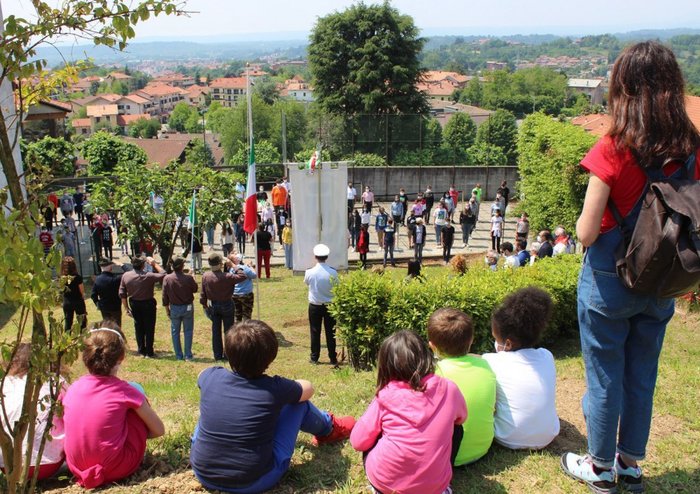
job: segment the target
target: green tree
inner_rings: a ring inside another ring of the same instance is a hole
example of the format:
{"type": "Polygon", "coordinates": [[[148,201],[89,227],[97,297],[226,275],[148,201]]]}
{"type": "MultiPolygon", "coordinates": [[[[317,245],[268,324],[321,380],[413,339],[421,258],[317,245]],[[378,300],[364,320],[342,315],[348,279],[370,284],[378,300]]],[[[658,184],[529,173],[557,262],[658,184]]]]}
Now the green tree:
{"type": "Polygon", "coordinates": [[[161,127],[161,125],[158,119],[154,119],[140,118],[130,125],[129,130],[130,137],[140,137],[146,139],[150,139],[156,136],[161,127]]]}
{"type": "Polygon", "coordinates": [[[185,122],[185,131],[189,133],[202,133],[203,130],[202,119],[203,118],[195,108],[191,108],[195,111],[191,111],[190,114],[185,122]]]}
{"type": "Polygon", "coordinates": [[[418,36],[418,30],[410,16],[403,15],[387,2],[380,5],[356,4],[341,12],[335,12],[319,19],[312,30],[308,50],[309,66],[313,75],[315,96],[322,107],[329,112],[343,115],[389,113],[424,113],[428,110],[425,97],[416,87],[421,75],[419,56],[425,41],[418,36]]]}
{"type": "Polygon", "coordinates": [[[443,133],[443,139],[445,144],[456,150],[464,151],[475,143],[477,128],[472,118],[466,113],[459,112],[453,114],[445,126],[443,133]]]}
{"type": "Polygon", "coordinates": [[[506,156],[508,165],[515,165],[517,160],[517,141],[518,131],[515,116],[509,111],[500,109],[493,113],[488,120],[480,125],[477,132],[477,143],[484,143],[497,146],[501,148],[506,156]]]}
{"type": "Polygon", "coordinates": [[[597,138],[587,133],[581,128],[568,123],[558,122],[542,114],[534,114],[526,118],[522,123],[518,140],[520,185],[519,189],[524,198],[522,208],[528,211],[533,231],[561,224],[569,231],[575,231],[575,224],[582,208],[588,179],[587,175],[578,164],[597,138]]]}
{"type": "Polygon", "coordinates": [[[54,138],[47,136],[40,140],[31,143],[27,146],[24,155],[26,164],[31,171],[38,166],[45,167],[49,170],[52,175],[58,177],[72,177],[75,173],[75,148],[73,144],[65,139],[61,138],[54,138]]]}
{"type": "MultiPolygon", "coordinates": [[[[220,120],[220,126],[221,142],[224,149],[225,156],[229,159],[238,152],[241,147],[248,141],[247,106],[247,102],[242,102],[228,112],[224,113],[224,117],[220,120]]],[[[272,140],[271,132],[271,128],[274,117],[272,107],[266,104],[256,95],[252,95],[252,110],[254,135],[256,143],[263,140],[272,140]]]]}
{"type": "MultiPolygon", "coordinates": [[[[28,478],[31,447],[27,455],[22,455],[22,444],[34,444],[35,428],[39,391],[43,383],[50,384],[50,400],[42,405],[48,412],[45,434],[40,441],[38,458],[43,454],[43,445],[50,434],[53,415],[56,409],[60,390],[60,371],[63,365],[70,365],[77,357],[82,337],[77,320],[72,332],[63,331],[63,323],[52,315],[65,285],[65,279],[54,285],[51,271],[57,267],[59,256],[54,252],[44,257],[43,248],[35,234],[35,225],[42,202],[31,184],[42,181],[41,177],[30,178],[24,191],[17,170],[21,168],[14,153],[23,113],[32,102],[49,96],[60,86],[55,79],[41,77],[47,62],[37,58],[37,48],[68,32],[82,38],[92,39],[95,44],[124,48],[128,40],[135,36],[134,25],[154,15],[183,13],[174,0],[142,0],[134,2],[121,0],[64,1],[58,4],[34,0],[30,3],[35,12],[23,18],[12,15],[3,20],[3,41],[0,50],[0,90],[5,91],[9,84],[16,83],[19,97],[19,111],[0,111],[0,158],[13,210],[0,218],[0,247],[4,261],[0,267],[0,305],[15,310],[10,325],[14,330],[0,345],[4,362],[0,369],[0,390],[4,384],[10,362],[22,341],[30,341],[32,358],[26,376],[26,385],[20,418],[9,434],[0,426],[0,446],[4,461],[4,473],[0,478],[0,491],[12,494],[34,492],[39,469],[35,469],[34,478],[28,478]]],[[[8,204],[8,194],[2,191],[0,197],[1,204],[8,204]]],[[[4,401],[0,400],[1,415],[6,416],[4,401]]],[[[71,72],[70,66],[56,72],[71,72]]]]}
{"type": "Polygon", "coordinates": [[[214,165],[214,158],[211,149],[208,144],[203,141],[202,139],[196,138],[191,143],[189,147],[186,151],[186,162],[193,165],[210,167],[214,165]]]}
{"type": "Polygon", "coordinates": [[[180,102],[175,106],[168,119],[168,124],[171,129],[180,132],[184,132],[186,129],[186,125],[188,120],[193,114],[197,114],[196,108],[195,109],[184,102],[180,102]]]}
{"type": "Polygon", "coordinates": [[[197,189],[197,220],[200,224],[221,222],[230,218],[233,211],[240,210],[240,200],[231,193],[236,181],[242,178],[241,174],[226,172],[218,172],[204,165],[191,162],[183,164],[173,162],[164,168],[157,166],[142,166],[132,162],[124,162],[114,169],[114,180],[105,180],[96,184],[92,196],[92,203],[98,208],[119,209],[122,223],[134,238],[151,241],[157,247],[165,266],[170,264],[176,237],[176,228],[178,221],[187,218],[193,192],[197,189]],[[164,202],[160,211],[156,211],[149,202],[151,192],[163,198],[164,202]]]}
{"type": "MultiPolygon", "coordinates": [[[[254,143],[256,163],[260,165],[272,165],[281,163],[281,156],[275,144],[267,140],[263,139],[254,143]]],[[[248,165],[249,155],[249,148],[247,143],[240,142],[236,151],[229,162],[232,165],[241,165],[241,170],[245,170],[245,165],[248,165]]],[[[258,166],[256,169],[256,180],[263,181],[280,178],[280,168],[271,166],[258,166]]]]}
{"type": "Polygon", "coordinates": [[[98,132],[82,143],[81,150],[82,156],[88,161],[88,174],[93,175],[110,174],[117,165],[127,163],[132,163],[138,166],[144,166],[147,162],[147,157],[144,151],[140,148],[106,132],[98,132]]]}
{"type": "Polygon", "coordinates": [[[478,142],[466,150],[467,158],[467,163],[472,166],[503,166],[507,165],[507,158],[502,148],[485,142],[478,142]]]}
{"type": "Polygon", "coordinates": [[[459,99],[459,102],[479,107],[483,104],[484,93],[483,86],[478,76],[474,76],[469,82],[466,88],[462,92],[459,99]]]}
{"type": "Polygon", "coordinates": [[[439,122],[433,118],[428,118],[423,120],[422,143],[423,148],[436,148],[440,146],[442,142],[443,130],[439,122]]]}
{"type": "Polygon", "coordinates": [[[270,137],[273,139],[281,153],[282,147],[282,116],[284,114],[286,135],[287,159],[293,161],[297,152],[305,148],[309,143],[307,143],[307,137],[309,121],[307,115],[304,105],[300,102],[287,100],[277,100],[272,107],[272,119],[270,131],[270,137]]]}
{"type": "Polygon", "coordinates": [[[280,96],[277,82],[268,76],[256,79],[253,89],[254,94],[258,95],[266,104],[271,105],[277,101],[280,96]]]}

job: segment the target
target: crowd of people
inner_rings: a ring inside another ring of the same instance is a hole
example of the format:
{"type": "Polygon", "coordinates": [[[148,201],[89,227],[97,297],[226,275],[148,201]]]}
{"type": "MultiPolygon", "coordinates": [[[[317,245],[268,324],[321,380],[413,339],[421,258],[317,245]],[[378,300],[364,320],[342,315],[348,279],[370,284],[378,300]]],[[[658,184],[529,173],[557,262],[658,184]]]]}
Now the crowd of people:
{"type": "MultiPolygon", "coordinates": [[[[386,339],[379,350],[376,396],[359,419],[319,410],[310,400],[315,392],[311,382],[264,374],[277,355],[278,343],[274,330],[262,321],[246,319],[236,323],[223,335],[221,360],[230,368],[215,366],[206,369],[197,377],[201,395],[199,420],[193,432],[190,462],[195,475],[205,488],[235,493],[263,492],[273,487],[288,469],[299,431],[310,433],[316,446],[347,440],[364,455],[367,478],[377,492],[434,493],[449,492],[453,466],[470,464],[486,454],[494,441],[511,449],[542,449],[560,432],[555,403],[555,367],[551,352],[536,346],[551,312],[552,303],[545,291],[530,287],[512,294],[493,314],[494,353],[476,356],[469,353],[475,330],[469,315],[454,309],[439,309],[428,320],[428,344],[412,331],[400,331],[386,339]]],[[[82,359],[88,373],[69,385],[64,381],[62,395],[63,415],[55,417],[38,478],[53,476],[64,461],[79,485],[89,489],[126,478],[139,468],[149,439],[162,436],[166,430],[140,384],[119,379],[118,372],[126,356],[126,337],[117,322],[111,319],[99,322],[86,332],[82,359]]],[[[15,354],[5,391],[12,418],[20,412],[29,354],[28,346],[15,354]]],[[[177,298],[176,286],[191,294],[197,290],[192,278],[177,271],[164,277],[164,298],[175,295],[168,305],[172,321],[191,310],[192,300],[177,298]]],[[[205,293],[210,283],[235,284],[244,274],[232,266],[232,272],[213,270],[203,288],[202,298],[215,297],[216,290],[205,293]]],[[[316,246],[317,270],[326,271],[327,246],[316,246]]],[[[220,306],[209,306],[213,319],[226,317],[220,306]]],[[[310,292],[317,276],[312,269],[307,274],[310,292]]],[[[154,271],[151,280],[161,279],[158,265],[151,261],[154,271]]],[[[45,427],[40,413],[37,434],[45,427]]],[[[147,335],[141,349],[150,351],[147,335]]],[[[312,360],[319,355],[312,345],[312,360]]],[[[336,356],[328,341],[329,355],[336,356]]],[[[187,339],[183,357],[188,358],[187,339]]]]}
{"type": "MultiPolygon", "coordinates": [[[[348,440],[363,456],[363,468],[374,493],[449,494],[454,466],[469,465],[483,457],[495,442],[509,449],[540,450],[560,433],[555,398],[556,370],[552,354],[538,343],[552,313],[552,300],[545,291],[532,286],[510,293],[491,314],[494,351],[480,356],[469,353],[475,332],[470,316],[454,308],[438,308],[427,320],[427,342],[414,331],[399,331],[386,338],[379,348],[374,397],[359,419],[319,410],[310,402],[315,390],[308,380],[266,375],[280,345],[273,329],[264,322],[250,319],[247,302],[234,303],[237,287],[260,275],[241,262],[240,254],[231,251],[227,259],[215,252],[207,258],[211,269],[202,277],[200,302],[212,322],[212,348],[215,360],[225,361],[229,368],[213,366],[199,374],[200,416],[192,436],[190,462],[195,475],[204,487],[232,493],[260,493],[273,487],[288,469],[299,431],[312,434],[315,446],[348,440]]],[[[644,475],[638,462],[644,459],[651,425],[654,390],[666,327],[674,312],[674,299],[629,291],[616,274],[616,251],[623,240],[623,229],[608,207],[612,203],[627,226],[635,227],[650,171],[675,179],[685,173],[684,160],[694,180],[700,180],[700,135],[685,112],[683,77],[672,51],[656,41],[626,46],[614,64],[610,84],[611,129],[580,162],[590,175],[583,209],[576,227],[577,238],[587,249],[578,283],[578,316],[587,390],[582,403],[589,449],[584,456],[568,451],[561,456],[561,470],[597,493],[644,492],[644,475]]],[[[86,331],[82,359],[88,373],[71,384],[61,381],[63,415],[56,416],[40,465],[36,453],[39,443],[25,444],[41,479],[55,474],[64,461],[80,486],[92,488],[125,478],[140,467],[148,439],[164,435],[166,429],[139,384],[117,377],[126,356],[126,338],[121,327],[121,305],[134,320],[139,355],[152,358],[155,317],[154,284],[163,282],[163,301],[179,339],[180,324],[185,327],[185,350],[173,340],[177,358],[192,358],[187,333],[198,283],[182,270],[185,261],[177,258],[169,275],[151,257],[135,257],[132,271],[118,276],[106,254],[91,295],[105,319],[86,331]]],[[[407,229],[416,256],[409,264],[410,276],[420,276],[421,253],[430,219],[447,258],[454,239],[454,220],[457,204],[452,186],[436,203],[429,187],[409,210],[406,192],[401,188],[388,213],[381,207],[374,225],[383,246],[394,245],[401,225],[407,229]]],[[[572,252],[576,245],[563,227],[540,231],[528,252],[529,223],[526,213],[517,221],[515,244],[502,241],[509,196],[505,182],[490,209],[492,248],[486,260],[495,269],[501,251],[506,266],[519,267],[541,258],[572,252]]],[[[319,360],[321,323],[327,321],[330,282],[338,273],[324,264],[330,252],[325,245],[314,247],[317,265],[307,272],[312,363],[319,360]]],[[[31,352],[31,345],[22,342],[12,356],[4,386],[5,428],[21,416],[31,352]]],[[[369,245],[368,230],[375,198],[368,186],[361,196],[363,213],[355,210],[356,193],[348,185],[348,208],[351,237],[360,254],[369,245]]],[[[65,256],[60,270],[72,280],[66,287],[65,310],[85,327],[84,288],[71,256],[65,256]]],[[[465,244],[469,236],[468,209],[479,208],[483,192],[476,186],[458,222],[467,224],[465,244]]],[[[337,365],[332,317],[325,326],[329,359],[337,365]]],[[[46,430],[47,411],[43,406],[37,415],[37,438],[46,430]]],[[[53,227],[54,217],[47,214],[43,234],[53,227]]],[[[74,204],[62,212],[66,220],[77,211],[74,204]]],[[[49,394],[46,383],[39,392],[43,399],[49,394]]]]}

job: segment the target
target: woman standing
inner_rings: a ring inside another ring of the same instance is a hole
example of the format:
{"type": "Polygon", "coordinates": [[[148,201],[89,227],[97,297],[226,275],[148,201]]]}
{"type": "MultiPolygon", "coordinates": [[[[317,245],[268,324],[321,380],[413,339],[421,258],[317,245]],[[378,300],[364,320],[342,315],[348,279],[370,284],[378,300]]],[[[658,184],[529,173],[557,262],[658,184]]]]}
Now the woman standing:
{"type": "Polygon", "coordinates": [[[222,224],[222,239],[221,237],[222,244],[223,256],[226,257],[233,252],[233,230],[229,222],[227,221],[222,224]]]}
{"type": "Polygon", "coordinates": [[[291,220],[287,219],[281,233],[281,242],[283,246],[285,255],[285,267],[290,270],[293,269],[293,262],[292,239],[292,225],[291,220]]]}
{"type": "Polygon", "coordinates": [[[61,266],[61,276],[71,278],[65,285],[63,295],[63,304],[65,331],[70,331],[73,325],[74,316],[77,315],[81,327],[84,331],[87,325],[87,313],[84,298],[84,286],[82,277],[78,272],[76,264],[73,257],[68,256],[63,258],[61,266]]]}
{"type": "Polygon", "coordinates": [[[630,229],[635,227],[646,187],[647,175],[681,176],[683,164],[692,153],[696,153],[695,178],[700,178],[699,146],[700,136],[686,114],[683,76],[671,50],[656,42],[643,42],[626,48],[616,61],[611,76],[609,94],[611,129],[590,151],[580,163],[590,174],[583,210],[577,224],[577,237],[587,249],[578,285],[578,309],[582,350],[586,373],[587,389],[583,402],[588,434],[588,452],[584,457],[570,452],[562,455],[561,466],[568,475],[587,484],[598,493],[617,492],[616,480],[630,492],[640,492],[644,489],[642,472],[637,463],[644,458],[652,417],[652,405],[659,358],[666,327],[674,312],[674,300],[633,293],[623,285],[616,274],[614,252],[623,240],[621,231],[607,205],[611,200],[630,229]]]}
{"type": "Polygon", "coordinates": [[[255,234],[256,235],[257,249],[257,272],[258,278],[261,278],[261,271],[264,264],[265,270],[266,278],[270,279],[270,260],[272,253],[272,242],[274,237],[270,232],[266,230],[265,225],[261,223],[258,227],[258,229],[255,234]]]}
{"type": "Polygon", "coordinates": [[[361,263],[361,269],[365,269],[367,261],[367,254],[369,251],[369,241],[370,243],[369,233],[367,229],[367,225],[362,224],[361,228],[356,245],[356,249],[359,254],[360,259],[361,263]]]}

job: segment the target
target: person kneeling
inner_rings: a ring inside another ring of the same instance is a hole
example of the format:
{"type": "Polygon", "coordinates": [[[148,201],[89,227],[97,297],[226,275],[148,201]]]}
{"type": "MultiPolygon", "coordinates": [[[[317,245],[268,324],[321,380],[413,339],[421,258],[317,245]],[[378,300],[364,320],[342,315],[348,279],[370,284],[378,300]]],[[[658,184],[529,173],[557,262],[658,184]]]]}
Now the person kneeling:
{"type": "Polygon", "coordinates": [[[341,441],[348,438],[355,423],[354,417],[336,417],[315,407],[309,400],[315,394],[312,384],[306,380],[292,380],[277,376],[267,376],[265,371],[278,355],[278,339],[270,326],[259,320],[248,320],[236,324],[225,335],[225,352],[233,373],[222,367],[212,367],[204,370],[197,379],[200,392],[200,418],[193,435],[190,461],[195,475],[204,487],[232,493],[257,493],[271,489],[288,470],[299,430],[314,435],[314,445],[341,441]]]}

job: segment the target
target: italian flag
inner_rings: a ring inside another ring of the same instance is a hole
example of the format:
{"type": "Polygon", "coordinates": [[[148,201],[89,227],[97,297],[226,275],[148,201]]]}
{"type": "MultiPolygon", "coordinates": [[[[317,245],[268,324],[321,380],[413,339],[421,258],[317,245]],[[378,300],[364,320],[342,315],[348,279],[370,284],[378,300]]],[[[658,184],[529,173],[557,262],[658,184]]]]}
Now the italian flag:
{"type": "Polygon", "coordinates": [[[256,187],[256,174],[254,146],[252,139],[251,141],[247,181],[245,208],[244,230],[249,234],[254,233],[257,228],[257,210],[256,187]]]}

